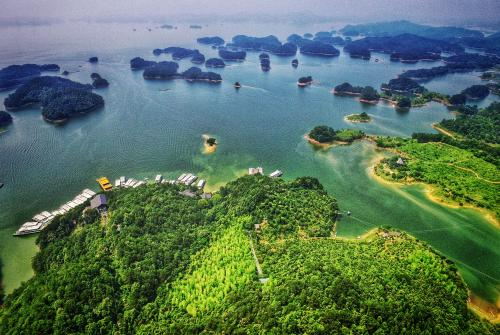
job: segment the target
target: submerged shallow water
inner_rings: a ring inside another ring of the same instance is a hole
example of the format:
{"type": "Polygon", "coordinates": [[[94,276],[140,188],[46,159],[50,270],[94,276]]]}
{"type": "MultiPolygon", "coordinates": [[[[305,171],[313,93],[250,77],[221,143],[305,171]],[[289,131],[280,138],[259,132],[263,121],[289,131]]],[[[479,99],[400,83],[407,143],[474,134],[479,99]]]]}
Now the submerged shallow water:
{"type": "MultiPolygon", "coordinates": [[[[407,69],[436,66],[440,63],[403,64],[391,63],[386,55],[377,55],[381,62],[354,60],[343,54],[333,59],[297,56],[301,65],[295,70],[290,65],[291,58],[271,57],[271,72],[265,73],[259,69],[258,53],[249,53],[246,61],[218,70],[225,81],[219,85],[173,81],[144,81],[141,72],[129,71],[129,60],[137,55],[147,59],[168,60],[169,55],[152,56],[152,48],[172,46],[197,47],[207,58],[217,53],[212,49],[195,43],[196,37],[218,34],[227,39],[238,33],[262,36],[273,33],[283,39],[290,33],[322,30],[326,27],[211,25],[200,30],[189,30],[185,24],[177,30],[146,30],[147,25],[117,24],[64,25],[2,29],[0,41],[9,48],[0,51],[0,67],[18,63],[58,63],[63,70],[76,71],[67,77],[80,82],[90,82],[90,73],[97,72],[110,81],[110,88],[97,91],[106,101],[105,108],[60,126],[44,123],[37,107],[14,113],[14,123],[0,137],[0,180],[6,184],[0,192],[0,256],[2,260],[5,287],[9,293],[32,275],[30,259],[36,252],[34,237],[14,238],[11,234],[24,222],[40,211],[55,209],[87,187],[97,189],[96,177],[106,176],[113,180],[120,176],[153,178],[158,173],[173,178],[186,171],[205,177],[211,190],[243,174],[251,166],[263,166],[267,173],[279,168],[284,171],[286,179],[306,175],[317,177],[337,200],[342,210],[350,210],[353,215],[342,219],[338,226],[338,235],[355,237],[376,226],[387,225],[410,232],[456,262],[465,280],[475,293],[491,301],[498,296],[500,279],[499,256],[500,232],[474,210],[449,208],[427,200],[422,186],[395,186],[381,184],[371,178],[367,170],[379,153],[371,143],[364,141],[317,151],[301,137],[317,124],[326,124],[335,128],[356,127],[370,134],[409,136],[414,132],[434,132],[431,123],[454,116],[444,107],[436,103],[401,114],[383,103],[376,106],[362,105],[353,98],[333,96],[330,92],[333,86],[346,81],[356,85],[370,85],[377,87],[407,69]],[[374,118],[370,124],[352,124],[344,121],[344,115],[366,111],[374,118]],[[203,155],[202,134],[209,134],[217,138],[219,145],[215,154],[203,155]],[[297,78],[311,74],[315,80],[314,86],[303,89],[296,87],[297,78]],[[100,60],[96,65],[87,64],[86,59],[96,54],[100,60]],[[238,92],[231,86],[236,80],[245,85],[238,92]]],[[[475,74],[458,74],[426,83],[427,88],[445,93],[454,93],[481,80],[475,74]]],[[[188,60],[180,62],[180,71],[193,65],[188,60]]],[[[480,104],[485,105],[497,98],[490,97],[480,104]]],[[[10,92],[0,92],[1,101],[10,92]]]]}

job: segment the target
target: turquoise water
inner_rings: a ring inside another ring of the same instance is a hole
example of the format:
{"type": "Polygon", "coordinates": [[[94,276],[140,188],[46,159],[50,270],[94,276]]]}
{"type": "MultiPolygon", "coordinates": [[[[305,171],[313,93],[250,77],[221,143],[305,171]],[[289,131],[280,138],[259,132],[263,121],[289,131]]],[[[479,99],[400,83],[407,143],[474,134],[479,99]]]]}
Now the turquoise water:
{"type": "MultiPolygon", "coordinates": [[[[195,44],[196,37],[218,34],[226,38],[238,33],[261,35],[273,33],[282,38],[293,32],[318,31],[326,27],[262,26],[232,26],[216,24],[200,30],[190,30],[185,25],[176,30],[146,30],[146,25],[100,24],[70,25],[45,27],[5,28],[0,31],[0,43],[12,46],[0,51],[0,67],[15,63],[59,63],[63,70],[78,71],[69,75],[70,79],[90,83],[89,73],[98,72],[111,83],[109,88],[97,92],[107,101],[104,108],[59,127],[43,122],[39,109],[33,108],[15,113],[13,125],[0,135],[0,180],[6,184],[0,192],[0,256],[4,261],[3,273],[6,290],[10,291],[32,275],[30,259],[36,251],[33,238],[15,238],[11,236],[18,226],[40,211],[55,209],[86,187],[97,189],[96,178],[104,175],[113,180],[121,175],[152,178],[159,173],[173,178],[187,170],[207,178],[209,188],[214,188],[246,172],[249,166],[263,166],[267,173],[279,168],[285,172],[285,179],[308,175],[317,177],[338,200],[342,209],[352,211],[353,215],[339,222],[339,235],[356,237],[374,226],[389,225],[409,232],[458,262],[462,274],[474,292],[491,300],[497,296],[500,278],[499,255],[500,232],[473,210],[448,208],[429,201],[420,186],[401,187],[381,185],[369,176],[368,168],[380,153],[368,141],[318,152],[301,137],[316,124],[328,124],[335,128],[357,127],[370,134],[408,136],[415,132],[432,132],[431,123],[454,116],[444,107],[436,103],[401,114],[387,105],[365,106],[351,98],[332,96],[330,89],[345,80],[357,85],[371,85],[377,87],[407,69],[436,66],[440,63],[410,65],[390,63],[387,56],[378,55],[380,62],[349,59],[345,54],[333,59],[297,56],[301,65],[295,70],[290,65],[291,58],[271,57],[271,72],[263,73],[260,69],[257,53],[249,53],[247,61],[218,70],[225,81],[220,85],[174,81],[152,82],[143,80],[142,73],[129,71],[129,60],[136,56],[152,59],[169,59],[168,55],[154,57],[151,52],[153,48],[173,45],[198,48],[207,56],[216,55],[213,49],[195,44]],[[365,111],[374,117],[372,124],[354,124],[343,121],[345,115],[365,111]],[[215,154],[203,155],[202,134],[209,134],[217,138],[219,145],[215,154]],[[296,85],[297,78],[311,74],[317,83],[301,90],[296,85]],[[96,55],[101,59],[97,65],[86,64],[86,58],[96,55]],[[237,92],[231,85],[237,80],[245,86],[237,92]]],[[[445,93],[453,93],[480,81],[476,74],[459,74],[429,82],[426,87],[445,93]]],[[[181,71],[191,66],[190,61],[180,61],[181,71]]],[[[480,104],[487,105],[495,98],[491,96],[480,104]]],[[[9,92],[0,92],[1,101],[9,92]]]]}

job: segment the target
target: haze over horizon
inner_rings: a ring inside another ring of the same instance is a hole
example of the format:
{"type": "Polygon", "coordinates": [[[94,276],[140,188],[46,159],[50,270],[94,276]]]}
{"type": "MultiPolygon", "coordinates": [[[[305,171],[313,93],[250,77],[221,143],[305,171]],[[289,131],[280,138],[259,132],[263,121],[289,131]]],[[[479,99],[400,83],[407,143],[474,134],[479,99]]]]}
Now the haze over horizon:
{"type": "Polygon", "coordinates": [[[499,24],[500,0],[483,0],[478,7],[478,1],[450,0],[436,2],[432,0],[379,0],[375,2],[371,0],[359,0],[355,2],[344,0],[326,1],[322,0],[302,1],[294,0],[288,1],[278,0],[271,2],[260,0],[241,2],[236,6],[227,0],[213,0],[206,2],[186,0],[180,5],[175,1],[144,0],[139,2],[128,0],[111,0],[107,1],[89,0],[85,2],[68,1],[63,3],[55,0],[4,0],[0,20],[6,22],[30,18],[42,22],[57,19],[67,20],[82,19],[92,20],[115,19],[159,19],[163,17],[167,19],[180,20],[218,18],[237,16],[241,18],[244,14],[248,20],[265,20],[267,16],[286,17],[291,15],[299,19],[302,12],[306,18],[314,15],[344,22],[384,21],[405,19],[423,23],[467,25],[484,23],[489,24],[499,24]]]}

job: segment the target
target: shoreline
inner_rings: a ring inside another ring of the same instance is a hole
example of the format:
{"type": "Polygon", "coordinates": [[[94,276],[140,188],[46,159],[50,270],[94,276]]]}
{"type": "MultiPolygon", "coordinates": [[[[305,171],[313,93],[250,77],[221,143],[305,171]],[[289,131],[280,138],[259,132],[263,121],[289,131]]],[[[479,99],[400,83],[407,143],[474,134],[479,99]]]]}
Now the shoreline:
{"type": "Polygon", "coordinates": [[[448,136],[454,139],[456,139],[456,135],[449,131],[444,128],[441,127],[437,124],[439,123],[433,123],[432,122],[431,127],[440,133],[448,136]]]}
{"type": "Polygon", "coordinates": [[[203,153],[209,155],[207,154],[211,154],[215,153],[218,145],[217,143],[213,145],[209,145],[207,142],[208,138],[210,138],[210,135],[206,134],[202,134],[203,144],[204,150],[203,148],[203,153]]]}
{"type": "Polygon", "coordinates": [[[347,142],[338,141],[334,141],[325,143],[322,143],[309,137],[308,134],[306,134],[302,137],[306,140],[312,145],[317,147],[321,147],[323,149],[327,149],[334,146],[339,145],[348,145],[352,143],[347,142]]]}
{"type": "Polygon", "coordinates": [[[365,120],[352,120],[348,118],[350,117],[359,116],[359,114],[352,114],[344,116],[344,121],[354,123],[370,123],[372,120],[373,119],[369,116],[368,115],[369,119],[365,120]]]}
{"type": "Polygon", "coordinates": [[[478,212],[484,219],[495,227],[500,229],[500,222],[492,211],[487,209],[478,207],[471,204],[465,204],[461,206],[460,205],[438,195],[439,189],[434,185],[419,181],[411,182],[400,182],[391,180],[379,175],[375,172],[375,168],[383,158],[379,156],[374,159],[371,163],[368,174],[374,180],[385,185],[397,187],[415,185],[421,185],[424,189],[425,196],[431,201],[449,208],[458,209],[462,208],[471,209],[478,212]]]}

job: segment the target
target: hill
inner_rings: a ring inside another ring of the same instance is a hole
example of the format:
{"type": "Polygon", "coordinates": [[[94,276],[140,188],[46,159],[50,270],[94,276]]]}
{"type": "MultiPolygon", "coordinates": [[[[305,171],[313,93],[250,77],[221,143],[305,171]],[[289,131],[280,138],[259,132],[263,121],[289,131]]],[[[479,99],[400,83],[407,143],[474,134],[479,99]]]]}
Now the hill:
{"type": "Polygon", "coordinates": [[[19,334],[86,333],[93,334],[184,334],[215,333],[240,334],[283,334],[386,333],[492,334],[498,329],[477,319],[466,307],[467,291],[453,264],[435,253],[427,246],[402,233],[379,230],[366,239],[353,241],[333,238],[339,206],[316,179],[304,177],[288,182],[263,176],[246,176],[228,184],[209,200],[182,196],[180,186],[164,184],[117,190],[109,193],[109,212],[104,218],[91,209],[82,212],[84,205],[56,218],[38,237],[39,252],[33,260],[35,276],[7,297],[0,313],[0,334],[19,334]]]}
{"type": "Polygon", "coordinates": [[[359,35],[370,36],[394,36],[404,34],[412,34],[428,38],[444,40],[452,38],[479,38],[484,37],[482,33],[478,31],[459,27],[437,27],[418,24],[404,20],[396,21],[370,23],[366,24],[348,25],[341,29],[340,32],[347,36],[355,36],[359,35]]]}

